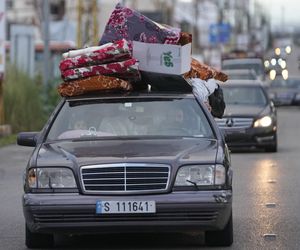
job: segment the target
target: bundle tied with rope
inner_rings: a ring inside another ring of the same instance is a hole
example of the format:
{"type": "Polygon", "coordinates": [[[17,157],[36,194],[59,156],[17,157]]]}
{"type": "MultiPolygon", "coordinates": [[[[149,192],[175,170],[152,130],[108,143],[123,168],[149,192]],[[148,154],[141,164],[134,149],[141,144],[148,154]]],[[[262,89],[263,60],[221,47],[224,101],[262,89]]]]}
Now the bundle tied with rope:
{"type": "Polygon", "coordinates": [[[225,82],[228,80],[228,76],[224,73],[213,68],[192,58],[191,67],[190,71],[184,74],[183,76],[188,83],[192,86],[194,95],[205,103],[208,109],[214,117],[222,118],[226,107],[223,95],[222,87],[221,89],[220,85],[216,81],[225,82]]]}

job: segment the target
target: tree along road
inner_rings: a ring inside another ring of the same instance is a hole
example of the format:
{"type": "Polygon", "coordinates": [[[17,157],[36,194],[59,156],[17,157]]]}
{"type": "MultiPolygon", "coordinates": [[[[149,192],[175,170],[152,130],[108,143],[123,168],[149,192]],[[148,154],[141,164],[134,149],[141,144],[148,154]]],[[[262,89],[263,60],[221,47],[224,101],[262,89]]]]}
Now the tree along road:
{"type": "MultiPolygon", "coordinates": [[[[300,193],[300,166],[299,162],[300,144],[300,131],[299,127],[300,121],[300,107],[278,108],[279,131],[279,142],[278,153],[267,153],[254,151],[249,152],[232,153],[232,163],[234,171],[234,191],[233,212],[234,234],[234,244],[226,249],[300,249],[300,193]]],[[[22,180],[23,172],[32,149],[13,145],[0,149],[0,250],[13,250],[26,249],[24,242],[24,221],[21,202],[22,190],[22,180]]],[[[198,243],[201,249],[207,249],[202,244],[203,237],[197,236],[145,234],[141,235],[134,234],[124,235],[108,236],[77,236],[65,238],[57,238],[57,249],[143,249],[199,249],[198,243]]]]}

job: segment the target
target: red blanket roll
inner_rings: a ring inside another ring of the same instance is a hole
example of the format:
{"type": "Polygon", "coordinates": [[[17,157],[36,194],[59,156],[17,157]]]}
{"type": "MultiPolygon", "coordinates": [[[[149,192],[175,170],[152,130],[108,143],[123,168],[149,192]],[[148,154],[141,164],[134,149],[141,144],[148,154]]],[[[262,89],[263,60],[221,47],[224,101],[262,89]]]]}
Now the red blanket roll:
{"type": "Polygon", "coordinates": [[[114,76],[123,79],[139,80],[140,78],[140,74],[138,68],[138,61],[134,58],[133,58],[120,62],[115,62],[101,65],[97,65],[91,66],[72,69],[68,69],[61,72],[62,76],[63,81],[69,81],[76,80],[88,77],[99,75],[103,75],[114,76]]]}
{"type": "Polygon", "coordinates": [[[122,61],[131,58],[131,53],[128,44],[128,42],[124,39],[117,41],[111,45],[107,47],[97,50],[81,55],[67,58],[61,61],[59,67],[61,71],[64,71],[68,69],[78,68],[85,67],[93,65],[105,64],[105,63],[122,61]]]}
{"type": "Polygon", "coordinates": [[[191,70],[188,72],[184,74],[184,78],[199,78],[203,80],[207,80],[213,78],[220,81],[224,82],[228,80],[228,76],[224,73],[213,68],[205,64],[200,62],[193,58],[192,59],[191,66],[191,70]]]}
{"type": "Polygon", "coordinates": [[[131,84],[127,81],[114,77],[100,75],[98,76],[89,77],[87,78],[63,83],[58,86],[58,91],[61,96],[75,96],[94,92],[108,90],[123,90],[127,91],[132,89],[132,88],[131,84]]]}

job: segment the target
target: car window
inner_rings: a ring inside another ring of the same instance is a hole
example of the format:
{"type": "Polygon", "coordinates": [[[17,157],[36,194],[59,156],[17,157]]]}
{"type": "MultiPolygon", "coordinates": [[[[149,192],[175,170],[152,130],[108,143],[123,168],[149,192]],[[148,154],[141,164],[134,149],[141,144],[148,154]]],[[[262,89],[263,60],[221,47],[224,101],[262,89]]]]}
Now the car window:
{"type": "Polygon", "coordinates": [[[229,79],[234,80],[238,79],[247,80],[255,80],[257,79],[255,75],[251,74],[230,74],[229,77],[229,79]]]}
{"type": "Polygon", "coordinates": [[[279,80],[275,80],[271,82],[271,87],[278,88],[297,88],[297,84],[298,86],[300,85],[300,81],[295,79],[291,79],[285,80],[281,79],[279,80]]]}
{"type": "Polygon", "coordinates": [[[262,88],[256,86],[250,87],[252,86],[232,86],[230,87],[228,86],[223,88],[224,97],[226,104],[245,105],[263,106],[267,104],[267,99],[262,89],[262,88]]]}
{"type": "Polygon", "coordinates": [[[290,78],[288,79],[287,80],[287,85],[292,88],[300,89],[300,79],[294,79],[290,78]]]}
{"type": "Polygon", "coordinates": [[[90,137],[146,136],[174,136],[213,137],[213,133],[209,123],[201,107],[194,98],[183,98],[173,99],[161,98],[157,99],[147,98],[127,98],[126,100],[122,99],[100,100],[78,101],[67,101],[62,108],[52,126],[48,135],[48,140],[67,139],[90,137]]]}
{"type": "Polygon", "coordinates": [[[235,69],[245,69],[254,70],[257,75],[260,75],[264,73],[262,65],[255,63],[228,63],[224,63],[222,67],[222,69],[226,70],[235,69]]]}
{"type": "Polygon", "coordinates": [[[285,80],[279,79],[281,80],[273,80],[270,85],[270,87],[286,87],[286,83],[285,80]]]}

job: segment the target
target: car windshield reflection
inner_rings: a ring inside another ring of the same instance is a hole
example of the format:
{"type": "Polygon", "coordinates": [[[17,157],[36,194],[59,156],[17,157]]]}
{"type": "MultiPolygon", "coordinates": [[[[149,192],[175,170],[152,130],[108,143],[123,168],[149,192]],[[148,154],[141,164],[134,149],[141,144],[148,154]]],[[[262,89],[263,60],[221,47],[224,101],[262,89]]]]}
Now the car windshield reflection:
{"type": "Polygon", "coordinates": [[[48,135],[47,141],[70,139],[79,139],[112,138],[129,137],[133,138],[163,136],[200,137],[213,138],[213,133],[205,115],[196,100],[191,98],[171,99],[149,99],[128,98],[126,102],[122,99],[78,101],[72,101],[66,102],[53,124],[48,135]]]}
{"type": "Polygon", "coordinates": [[[226,104],[239,105],[240,105],[263,106],[267,104],[267,99],[263,92],[263,91],[260,87],[252,86],[254,87],[248,86],[227,86],[223,88],[224,97],[226,104]]]}

